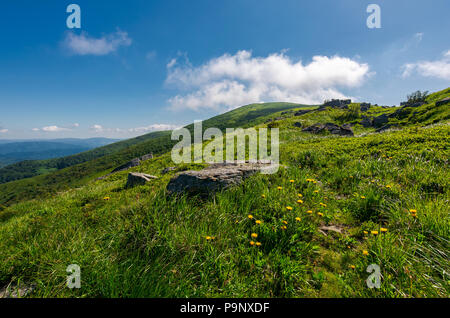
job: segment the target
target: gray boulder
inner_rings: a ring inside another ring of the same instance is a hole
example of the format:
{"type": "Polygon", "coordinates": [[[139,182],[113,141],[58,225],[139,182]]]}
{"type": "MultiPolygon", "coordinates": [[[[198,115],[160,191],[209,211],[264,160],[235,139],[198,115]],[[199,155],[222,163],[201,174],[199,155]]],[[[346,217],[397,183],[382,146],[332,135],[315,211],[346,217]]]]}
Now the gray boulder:
{"type": "Polygon", "coordinates": [[[177,168],[175,167],[167,167],[163,169],[161,173],[164,174],[166,174],[170,172],[171,171],[175,170],[177,168]]]}
{"type": "Polygon", "coordinates": [[[362,118],[360,123],[363,127],[368,128],[368,127],[372,127],[373,123],[372,118],[371,118],[367,116],[361,116],[361,118],[362,118]]]}
{"type": "Polygon", "coordinates": [[[364,103],[360,103],[360,108],[361,112],[365,112],[369,110],[371,106],[371,105],[372,104],[368,103],[362,102],[364,103]]]}
{"type": "Polygon", "coordinates": [[[191,170],[178,173],[171,179],[167,186],[168,192],[173,194],[182,193],[186,193],[190,195],[195,195],[206,196],[219,190],[228,188],[241,183],[250,176],[264,169],[268,169],[273,166],[268,162],[260,162],[262,161],[254,163],[229,163],[213,164],[202,170],[196,171],[191,170]]]}
{"type": "Polygon", "coordinates": [[[111,173],[119,172],[122,171],[127,170],[133,167],[139,166],[142,162],[153,158],[153,154],[152,153],[148,153],[150,154],[147,154],[137,158],[135,158],[124,164],[114,169],[111,173]]]}
{"type": "Polygon", "coordinates": [[[376,128],[377,127],[383,126],[383,125],[388,123],[389,118],[387,114],[383,114],[379,116],[373,118],[373,124],[376,128]]]}
{"type": "Polygon", "coordinates": [[[296,122],[292,125],[295,127],[300,128],[302,127],[302,123],[300,122],[296,122]]]}
{"type": "Polygon", "coordinates": [[[128,174],[128,177],[126,185],[127,188],[145,184],[151,180],[152,179],[157,179],[157,177],[155,176],[150,175],[142,173],[141,173],[132,172],[128,174]]]}
{"type": "Polygon", "coordinates": [[[447,97],[441,100],[437,101],[436,101],[435,105],[438,106],[444,105],[445,104],[450,103],[450,97],[447,97]]]}
{"type": "Polygon", "coordinates": [[[326,131],[331,132],[329,133],[334,134],[344,136],[353,136],[354,134],[351,128],[347,127],[342,127],[332,123],[328,123],[324,124],[317,123],[313,125],[303,129],[302,131],[304,132],[308,132],[316,134],[322,133],[326,131]]]}
{"type": "Polygon", "coordinates": [[[308,109],[306,110],[300,110],[294,113],[294,116],[299,116],[303,115],[312,111],[313,110],[308,109]]]}

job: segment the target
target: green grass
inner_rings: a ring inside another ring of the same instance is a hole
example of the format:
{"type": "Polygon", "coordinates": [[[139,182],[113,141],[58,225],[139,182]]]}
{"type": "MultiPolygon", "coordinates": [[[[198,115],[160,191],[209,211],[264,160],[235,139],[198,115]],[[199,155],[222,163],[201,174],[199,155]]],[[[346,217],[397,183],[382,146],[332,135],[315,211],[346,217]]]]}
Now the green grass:
{"type": "MultiPolygon", "coordinates": [[[[89,182],[79,187],[55,194],[46,199],[26,200],[5,208],[0,214],[0,286],[21,282],[37,286],[31,297],[449,297],[449,238],[450,222],[448,206],[450,177],[448,169],[450,127],[446,121],[429,126],[407,124],[402,130],[372,133],[373,129],[359,128],[358,137],[317,136],[308,134],[293,126],[293,122],[301,120],[305,125],[319,121],[337,121],[333,110],[297,116],[287,115],[285,119],[276,122],[280,129],[281,163],[286,166],[273,175],[257,175],[248,179],[241,185],[219,193],[207,199],[168,196],[165,187],[176,171],[161,176],[161,169],[173,165],[169,154],[163,154],[134,169],[161,177],[145,185],[129,189],[124,188],[127,172],[121,172],[102,180],[89,182]],[[66,266],[77,263],[81,267],[82,287],[78,291],[66,288],[66,266]],[[366,269],[369,264],[378,264],[381,269],[381,289],[369,289],[365,282],[368,276],[366,269]],[[336,225],[343,233],[329,232],[325,236],[320,229],[323,225],[336,225]],[[411,209],[417,210],[417,218],[410,213],[411,209]],[[261,246],[249,244],[252,240],[261,246]]],[[[179,169],[200,169],[203,165],[180,165],[179,169]]],[[[257,126],[263,128],[265,120],[258,119],[257,126]]]]}

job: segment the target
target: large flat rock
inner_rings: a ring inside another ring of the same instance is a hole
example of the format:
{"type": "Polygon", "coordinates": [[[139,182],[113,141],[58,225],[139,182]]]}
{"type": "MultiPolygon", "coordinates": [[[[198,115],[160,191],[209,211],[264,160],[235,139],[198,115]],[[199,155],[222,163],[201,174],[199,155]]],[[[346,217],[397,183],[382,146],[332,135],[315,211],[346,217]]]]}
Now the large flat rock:
{"type": "Polygon", "coordinates": [[[269,162],[258,162],[254,163],[229,163],[213,164],[202,170],[196,171],[193,170],[181,172],[177,174],[172,178],[167,186],[168,193],[185,193],[204,196],[219,190],[228,188],[228,187],[242,183],[245,179],[252,175],[265,169],[270,169],[274,166],[269,162]]]}

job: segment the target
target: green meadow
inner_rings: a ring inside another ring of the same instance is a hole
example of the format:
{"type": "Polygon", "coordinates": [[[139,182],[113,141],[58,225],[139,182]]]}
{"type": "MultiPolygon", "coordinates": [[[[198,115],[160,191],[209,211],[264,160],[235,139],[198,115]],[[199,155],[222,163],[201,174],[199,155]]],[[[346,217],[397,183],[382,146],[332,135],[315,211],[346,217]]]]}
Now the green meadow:
{"type": "Polygon", "coordinates": [[[435,102],[450,95],[450,88],[427,96],[425,105],[405,108],[397,117],[389,119],[390,129],[380,132],[361,126],[361,116],[376,116],[393,113],[396,109],[373,106],[368,112],[360,113],[358,104],[351,104],[348,110],[330,108],[295,116],[295,111],[319,107],[284,103],[256,104],[242,107],[204,122],[202,127],[231,127],[280,128],[280,169],[272,175],[257,174],[247,179],[240,185],[217,193],[206,198],[167,194],[166,185],[178,171],[203,168],[205,164],[174,164],[169,153],[174,143],[167,132],[127,145],[106,146],[108,151],[94,158],[34,177],[0,184],[0,288],[8,286],[33,286],[33,292],[26,297],[390,297],[450,297],[450,249],[449,182],[450,104],[436,106],[435,102]],[[353,124],[354,137],[302,132],[303,127],[327,122],[339,124],[353,124]],[[96,180],[127,160],[152,151],[156,156],[140,166],[96,180]],[[142,186],[124,188],[129,171],[143,172],[159,177],[142,186]],[[66,285],[68,264],[78,264],[81,269],[81,289],[69,289],[66,285]],[[381,288],[368,288],[366,281],[370,274],[366,269],[371,263],[380,266],[381,288]],[[175,166],[174,170],[162,175],[163,168],[175,166]],[[302,129],[293,125],[301,122],[302,129]]]}

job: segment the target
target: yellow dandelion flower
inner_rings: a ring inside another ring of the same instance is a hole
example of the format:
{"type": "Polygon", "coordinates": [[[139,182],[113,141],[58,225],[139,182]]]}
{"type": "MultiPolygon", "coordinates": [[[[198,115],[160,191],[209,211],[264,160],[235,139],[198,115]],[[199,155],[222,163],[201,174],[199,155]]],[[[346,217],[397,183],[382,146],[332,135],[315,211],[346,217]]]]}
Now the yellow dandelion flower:
{"type": "Polygon", "coordinates": [[[413,209],[410,209],[409,212],[412,213],[417,213],[417,210],[413,209]]]}
{"type": "Polygon", "coordinates": [[[284,220],[283,219],[282,223],[287,224],[288,224],[288,222],[284,220]]]}
{"type": "Polygon", "coordinates": [[[292,211],[293,208],[291,206],[287,206],[286,208],[288,211],[292,211]]]}
{"type": "Polygon", "coordinates": [[[368,231],[363,231],[363,233],[367,235],[368,233],[368,231]]]}
{"type": "Polygon", "coordinates": [[[386,228],[381,227],[380,230],[380,232],[386,232],[389,230],[386,228]]]}
{"type": "Polygon", "coordinates": [[[376,235],[374,236],[378,235],[378,231],[371,231],[371,234],[376,235]]]}
{"type": "Polygon", "coordinates": [[[205,240],[211,240],[211,237],[209,236],[204,237],[207,239],[205,240]]]}
{"type": "Polygon", "coordinates": [[[362,253],[363,255],[367,256],[369,254],[367,250],[363,250],[362,253]]]}
{"type": "Polygon", "coordinates": [[[312,214],[314,212],[310,210],[309,210],[305,213],[312,214]]]}
{"type": "Polygon", "coordinates": [[[261,246],[261,243],[259,242],[254,243],[257,245],[255,246],[261,246]]]}
{"type": "Polygon", "coordinates": [[[250,241],[250,245],[254,246],[253,245],[256,243],[254,241],[250,241]]]}
{"type": "Polygon", "coordinates": [[[265,194],[262,194],[261,196],[262,198],[266,198],[265,194]]]}
{"type": "Polygon", "coordinates": [[[326,207],[327,205],[323,203],[321,203],[319,204],[323,207],[326,207]]]}
{"type": "Polygon", "coordinates": [[[277,187],[278,190],[282,190],[282,187],[280,186],[277,187]]]}
{"type": "Polygon", "coordinates": [[[256,224],[260,224],[263,222],[260,220],[256,220],[255,222],[256,224]]]}
{"type": "Polygon", "coordinates": [[[301,219],[300,217],[296,217],[295,219],[297,220],[295,221],[299,221],[300,223],[301,219]]]}
{"type": "Polygon", "coordinates": [[[110,200],[110,197],[109,196],[105,196],[103,199],[103,200],[107,200],[105,201],[110,200]]]}
{"type": "Polygon", "coordinates": [[[314,190],[314,193],[319,193],[319,190],[314,190]]]}
{"type": "Polygon", "coordinates": [[[393,186],[389,185],[386,185],[386,188],[391,188],[393,186]]]}
{"type": "Polygon", "coordinates": [[[302,198],[300,197],[302,197],[304,196],[300,193],[299,192],[298,197],[302,198]]]}
{"type": "Polygon", "coordinates": [[[253,219],[253,215],[249,214],[251,215],[248,215],[249,220],[250,219],[253,219]]]}
{"type": "Polygon", "coordinates": [[[365,196],[361,196],[361,199],[365,199],[366,197],[365,196]]]}
{"type": "Polygon", "coordinates": [[[211,240],[215,240],[215,238],[217,237],[213,236],[212,235],[211,240]]]}
{"type": "Polygon", "coordinates": [[[355,265],[351,265],[349,266],[351,269],[355,269],[355,265]]]}
{"type": "Polygon", "coordinates": [[[291,178],[290,183],[294,183],[296,181],[292,179],[291,178]]]}
{"type": "Polygon", "coordinates": [[[302,204],[303,202],[304,201],[300,199],[296,201],[298,202],[296,203],[302,204]]]}
{"type": "Polygon", "coordinates": [[[320,212],[318,213],[317,214],[317,215],[322,217],[324,214],[320,212]]]}
{"type": "Polygon", "coordinates": [[[281,227],[282,230],[286,230],[288,228],[284,225],[282,226],[281,227]]]}
{"type": "Polygon", "coordinates": [[[252,233],[251,236],[253,238],[257,238],[258,236],[258,234],[256,233],[252,233]]]}

